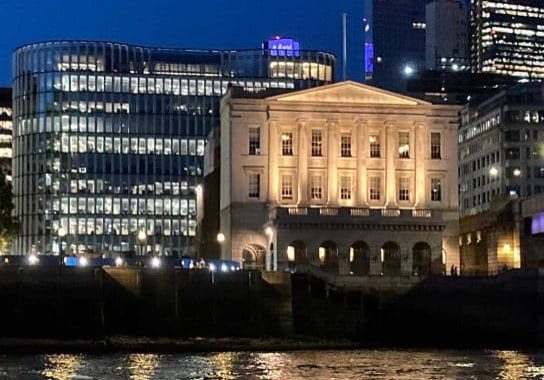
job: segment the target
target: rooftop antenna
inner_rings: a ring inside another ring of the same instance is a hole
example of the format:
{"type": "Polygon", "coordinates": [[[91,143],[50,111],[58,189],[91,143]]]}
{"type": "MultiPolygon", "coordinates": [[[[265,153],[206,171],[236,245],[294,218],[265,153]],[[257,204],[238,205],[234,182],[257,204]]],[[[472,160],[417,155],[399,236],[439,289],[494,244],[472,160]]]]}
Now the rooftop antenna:
{"type": "Polygon", "coordinates": [[[342,18],[343,30],[342,34],[343,38],[343,59],[342,76],[344,81],[347,80],[347,13],[342,13],[342,18]]]}

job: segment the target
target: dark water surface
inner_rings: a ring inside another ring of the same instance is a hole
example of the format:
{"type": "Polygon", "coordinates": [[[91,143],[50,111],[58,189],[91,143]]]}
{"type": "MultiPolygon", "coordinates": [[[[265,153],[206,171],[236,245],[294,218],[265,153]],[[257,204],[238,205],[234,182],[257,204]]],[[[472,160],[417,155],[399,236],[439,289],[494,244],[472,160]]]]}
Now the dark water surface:
{"type": "Polygon", "coordinates": [[[136,380],[157,379],[352,379],[507,379],[544,379],[544,352],[528,351],[511,351],[385,350],[358,350],[354,351],[311,351],[268,353],[247,353],[177,354],[167,355],[163,354],[57,355],[0,356],[0,380],[53,379],[58,380],[79,379],[132,379],[136,380]]]}

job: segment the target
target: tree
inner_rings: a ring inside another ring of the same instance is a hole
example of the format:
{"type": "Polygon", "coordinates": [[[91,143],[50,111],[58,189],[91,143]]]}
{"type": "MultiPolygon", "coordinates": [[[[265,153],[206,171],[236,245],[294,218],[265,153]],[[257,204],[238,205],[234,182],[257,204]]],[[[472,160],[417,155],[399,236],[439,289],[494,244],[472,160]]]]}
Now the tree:
{"type": "Polygon", "coordinates": [[[9,253],[11,243],[18,233],[20,228],[20,225],[17,219],[12,215],[14,207],[12,199],[13,197],[11,183],[8,182],[4,173],[0,173],[0,254],[4,254],[9,253]]]}

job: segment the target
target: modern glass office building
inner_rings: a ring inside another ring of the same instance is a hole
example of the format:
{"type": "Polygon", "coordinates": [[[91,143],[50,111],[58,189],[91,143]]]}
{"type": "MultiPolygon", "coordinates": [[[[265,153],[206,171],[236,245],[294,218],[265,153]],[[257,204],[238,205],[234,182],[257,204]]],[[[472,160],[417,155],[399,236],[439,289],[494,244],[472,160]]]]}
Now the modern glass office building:
{"type": "Polygon", "coordinates": [[[59,254],[61,245],[63,254],[95,254],[110,255],[141,251],[154,254],[175,255],[189,253],[196,226],[196,195],[203,168],[203,157],[207,134],[219,121],[219,103],[229,84],[241,85],[247,89],[274,88],[299,89],[330,83],[334,80],[335,56],[325,52],[297,50],[252,50],[230,51],[195,50],[132,46],[120,43],[80,41],[59,41],[30,44],[16,49],[13,56],[13,99],[14,143],[13,174],[15,212],[21,223],[21,233],[15,243],[16,254],[59,254]],[[139,231],[145,231],[145,239],[142,243],[136,239],[139,231]]]}
{"type": "Polygon", "coordinates": [[[472,45],[471,49],[472,71],[477,72],[488,72],[514,76],[529,80],[542,79],[544,75],[544,3],[540,0],[471,0],[471,27],[472,45]]]}

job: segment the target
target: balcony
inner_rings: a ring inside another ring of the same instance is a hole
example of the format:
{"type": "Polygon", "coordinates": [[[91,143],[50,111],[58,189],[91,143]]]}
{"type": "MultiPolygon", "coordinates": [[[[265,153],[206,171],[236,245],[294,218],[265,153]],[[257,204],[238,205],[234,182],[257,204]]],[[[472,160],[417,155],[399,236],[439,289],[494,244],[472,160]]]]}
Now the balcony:
{"type": "Polygon", "coordinates": [[[282,207],[278,206],[271,209],[269,215],[270,221],[281,223],[324,224],[330,223],[351,224],[424,224],[428,225],[437,223],[442,221],[442,214],[440,210],[424,209],[378,208],[352,207],[282,207]]]}

